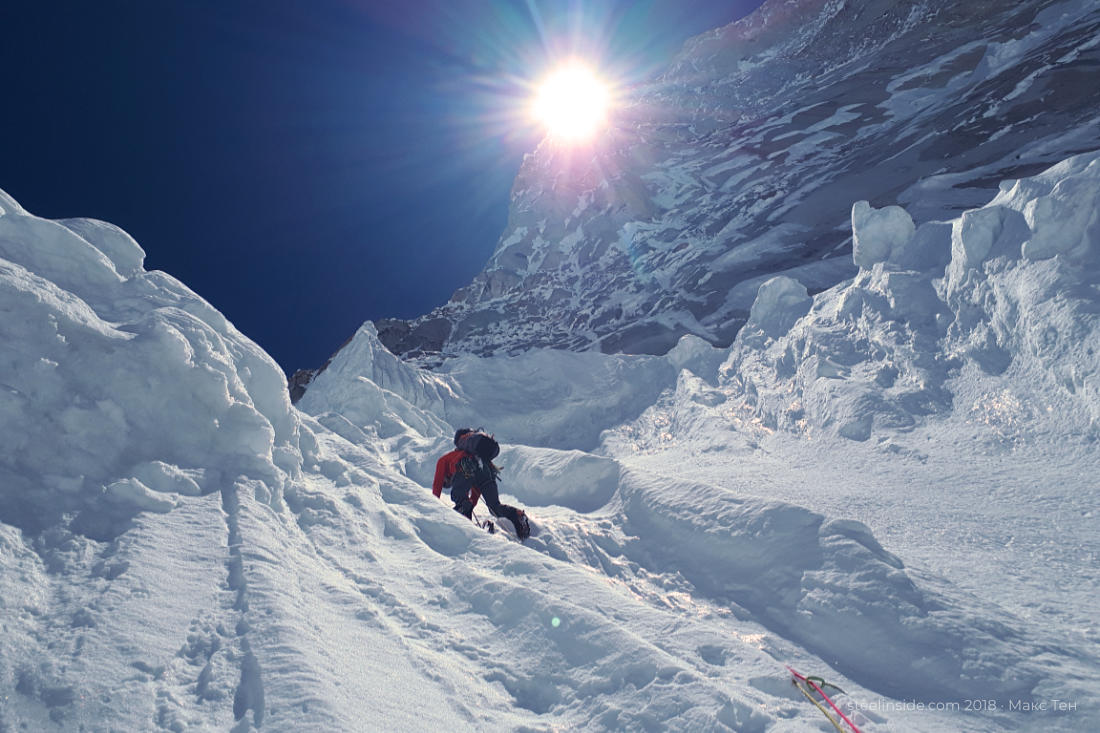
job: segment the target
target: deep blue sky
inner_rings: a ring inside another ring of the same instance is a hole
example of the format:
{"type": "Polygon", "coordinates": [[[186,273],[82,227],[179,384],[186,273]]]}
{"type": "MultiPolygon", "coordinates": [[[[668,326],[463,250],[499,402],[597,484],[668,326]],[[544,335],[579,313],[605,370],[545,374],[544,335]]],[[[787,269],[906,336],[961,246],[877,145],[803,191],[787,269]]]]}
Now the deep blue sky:
{"type": "Polygon", "coordinates": [[[532,84],[556,57],[576,51],[630,83],[660,69],[688,37],[732,21],[759,4],[759,0],[541,1],[405,0],[365,2],[356,0],[17,0],[0,6],[0,121],[0,186],[32,213],[49,218],[84,216],[108,220],[130,232],[147,252],[146,268],[167,270],[208,300],[288,370],[319,365],[367,318],[419,316],[444,302],[482,268],[504,228],[510,187],[525,152],[533,150],[541,135],[517,115],[532,84]]]}

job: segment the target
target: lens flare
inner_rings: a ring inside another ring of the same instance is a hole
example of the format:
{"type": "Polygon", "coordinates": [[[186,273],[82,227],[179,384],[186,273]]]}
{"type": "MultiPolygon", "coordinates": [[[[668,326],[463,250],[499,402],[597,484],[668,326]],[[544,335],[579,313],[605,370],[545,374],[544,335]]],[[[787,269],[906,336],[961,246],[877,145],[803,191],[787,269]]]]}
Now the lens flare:
{"type": "Polygon", "coordinates": [[[598,78],[589,68],[578,62],[571,62],[550,74],[539,86],[531,108],[532,115],[546,130],[554,138],[568,142],[583,142],[592,138],[606,124],[610,103],[610,93],[607,85],[598,78]]]}

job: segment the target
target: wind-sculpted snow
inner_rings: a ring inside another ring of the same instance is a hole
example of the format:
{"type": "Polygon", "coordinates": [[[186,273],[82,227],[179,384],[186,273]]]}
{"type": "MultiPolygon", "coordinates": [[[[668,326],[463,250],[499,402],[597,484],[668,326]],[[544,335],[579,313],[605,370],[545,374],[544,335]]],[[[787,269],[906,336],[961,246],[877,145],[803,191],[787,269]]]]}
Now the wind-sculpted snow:
{"type": "Polygon", "coordinates": [[[929,415],[968,410],[1012,441],[1012,422],[1036,424],[1051,416],[1059,432],[1088,441],[1100,440],[1100,294],[1096,292],[1100,262],[1100,155],[1073,157],[1036,177],[1003,183],[1000,193],[987,205],[949,222],[927,222],[916,229],[901,207],[875,210],[862,201],[853,206],[853,233],[860,270],[855,278],[816,296],[810,309],[800,298],[776,298],[776,283],[762,285],[748,326],[741,332],[720,372],[728,394],[741,401],[767,426],[799,431],[824,430],[864,441],[878,428],[911,429],[929,415]]]}
{"type": "Polygon", "coordinates": [[[239,472],[260,477],[278,492],[285,471],[296,472],[301,461],[297,420],[285,395],[281,370],[264,352],[238,333],[215,309],[167,275],[141,269],[144,253],[127,234],[108,224],[89,220],[50,222],[11,209],[0,217],[0,306],[7,315],[0,322],[0,362],[3,366],[0,429],[10,459],[0,468],[0,494],[6,507],[5,521],[29,529],[40,529],[67,513],[76,513],[75,526],[98,538],[112,538],[126,527],[125,520],[137,511],[170,511],[180,496],[217,492],[239,472]]]}
{"type": "Polygon", "coordinates": [[[526,506],[558,506],[567,507],[581,513],[597,511],[607,505],[614,496],[620,481],[621,467],[614,460],[580,451],[563,451],[525,446],[515,446],[505,450],[499,461],[504,471],[501,486],[516,497],[526,506]]]}
{"type": "Polygon", "coordinates": [[[226,726],[249,713],[257,726],[264,717],[259,667],[248,636],[248,581],[244,576],[239,508],[241,491],[274,510],[282,506],[283,494],[315,447],[289,402],[281,369],[211,306],[167,274],[143,270],[144,252],[126,233],[107,223],[83,219],[54,222],[33,217],[6,196],[0,196],[0,433],[6,452],[0,467],[0,518],[5,534],[7,619],[0,655],[0,682],[6,687],[0,727],[59,728],[117,726],[134,729],[226,726]],[[198,714],[177,698],[186,684],[212,708],[198,714]]]}

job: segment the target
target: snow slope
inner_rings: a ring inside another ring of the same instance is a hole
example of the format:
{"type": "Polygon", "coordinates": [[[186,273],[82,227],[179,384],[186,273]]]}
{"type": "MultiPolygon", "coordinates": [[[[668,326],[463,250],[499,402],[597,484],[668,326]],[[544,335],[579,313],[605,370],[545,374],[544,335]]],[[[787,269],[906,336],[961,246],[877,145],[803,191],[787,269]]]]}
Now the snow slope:
{"type": "Polygon", "coordinates": [[[1092,682],[1100,671],[1100,637],[1092,614],[1097,584],[1097,345],[1100,155],[1072,158],[1033,178],[1005,184],[996,199],[951,221],[914,226],[903,209],[852,207],[857,276],[812,297],[791,279],[762,285],[747,326],[728,350],[688,337],[663,358],[534,351],[518,357],[463,357],[434,374],[394,359],[366,326],[293,408],[276,364],[204,301],[164,273],[143,271],[141,248],[115,226],[88,220],[42,221],[0,194],[0,436],[9,448],[0,467],[0,730],[821,730],[826,721],[789,686],[785,663],[842,685],[847,712],[867,731],[1089,730],[1100,724],[1092,682]],[[536,518],[536,534],[524,545],[479,531],[428,492],[435,459],[463,423],[485,425],[503,439],[504,492],[536,518]]]}

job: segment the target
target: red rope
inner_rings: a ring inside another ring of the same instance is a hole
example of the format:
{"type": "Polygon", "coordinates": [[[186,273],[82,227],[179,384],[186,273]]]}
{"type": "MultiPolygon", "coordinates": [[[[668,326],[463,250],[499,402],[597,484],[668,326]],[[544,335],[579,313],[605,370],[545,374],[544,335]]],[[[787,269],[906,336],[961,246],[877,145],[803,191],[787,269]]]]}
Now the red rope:
{"type": "Polygon", "coordinates": [[[859,729],[833,702],[818,684],[795,671],[794,669],[788,666],[787,668],[795,677],[813,688],[828,704],[852,729],[856,733],[862,733],[859,729]]]}

